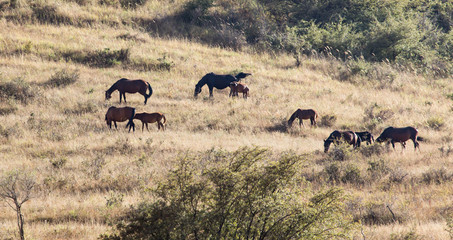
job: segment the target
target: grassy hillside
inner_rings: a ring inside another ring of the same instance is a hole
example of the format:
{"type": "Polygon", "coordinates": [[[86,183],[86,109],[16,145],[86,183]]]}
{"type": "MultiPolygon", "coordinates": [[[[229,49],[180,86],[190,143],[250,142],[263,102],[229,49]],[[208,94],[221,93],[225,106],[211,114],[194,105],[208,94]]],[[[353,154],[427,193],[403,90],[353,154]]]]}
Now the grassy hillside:
{"type": "MultiPolygon", "coordinates": [[[[330,186],[340,186],[349,195],[348,210],[355,220],[361,220],[354,238],[381,239],[449,239],[452,229],[445,223],[453,213],[453,159],[451,155],[453,123],[451,119],[453,86],[450,78],[429,78],[393,68],[390,62],[372,63],[362,61],[346,62],[337,60],[333,55],[301,57],[301,67],[296,67],[292,55],[259,53],[247,47],[240,51],[208,46],[185,39],[151,37],[143,26],[144,22],[173,13],[182,7],[185,1],[147,1],[145,5],[135,8],[122,8],[119,1],[19,1],[16,8],[8,8],[8,1],[1,1],[0,38],[0,174],[5,175],[13,171],[20,171],[36,178],[37,185],[35,197],[22,206],[26,221],[25,230],[27,239],[96,239],[100,234],[111,231],[111,226],[130,206],[150,197],[148,190],[164,179],[179,157],[188,154],[203,156],[214,149],[232,152],[244,146],[257,146],[268,148],[276,156],[288,151],[309,156],[302,174],[315,190],[330,186]],[[403,153],[398,143],[395,151],[379,145],[363,146],[358,152],[342,146],[328,154],[323,153],[323,141],[334,129],[369,130],[376,136],[387,126],[410,126],[417,128],[425,141],[420,143],[421,152],[414,152],[410,141],[403,153]],[[167,131],[158,133],[156,125],[142,132],[140,122],[136,132],[128,133],[121,122],[117,130],[109,130],[103,118],[109,106],[135,106],[138,112],[163,112],[167,118],[167,131]],[[209,99],[206,85],[198,99],[193,98],[194,85],[208,72],[224,74],[250,71],[253,75],[243,80],[251,88],[248,100],[228,98],[229,90],[215,90],[213,99],[209,99]],[[142,95],[127,94],[128,104],[119,104],[118,92],[114,93],[109,101],[105,101],[104,93],[114,82],[123,77],[147,80],[155,91],[145,106],[142,95]],[[319,127],[287,128],[286,121],[297,108],[314,108],[320,113],[319,127]],[[364,65],[369,69],[368,77],[353,73],[364,65]],[[52,84],[51,78],[62,84],[52,84]],[[394,220],[388,208],[396,215],[394,220]]],[[[0,239],[17,239],[16,214],[6,203],[0,204],[0,239]]]]}

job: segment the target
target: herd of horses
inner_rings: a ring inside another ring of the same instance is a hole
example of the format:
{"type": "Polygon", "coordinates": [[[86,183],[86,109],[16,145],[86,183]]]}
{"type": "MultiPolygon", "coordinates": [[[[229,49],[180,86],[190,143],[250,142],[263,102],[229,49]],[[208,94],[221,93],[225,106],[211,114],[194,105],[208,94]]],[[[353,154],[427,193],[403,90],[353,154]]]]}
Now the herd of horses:
{"type": "MultiPolygon", "coordinates": [[[[165,130],[166,117],[161,112],[147,113],[136,113],[134,107],[116,107],[112,106],[107,111],[105,118],[107,125],[112,129],[112,121],[117,129],[117,122],[121,122],[128,121],[126,128],[135,131],[134,119],[139,119],[142,123],[142,132],[145,126],[149,132],[148,123],[152,123],[157,122],[158,130],[165,130]]],[[[240,80],[252,74],[241,72],[235,76],[231,75],[218,75],[211,72],[202,77],[195,86],[194,95],[195,99],[200,94],[204,85],[207,85],[209,90],[209,96],[213,98],[213,88],[224,89],[230,86],[230,97],[238,96],[238,93],[243,93],[244,98],[249,97],[249,87],[240,80]]],[[[153,91],[149,83],[143,80],[131,80],[123,78],[113,84],[105,93],[105,100],[110,99],[113,92],[118,90],[120,97],[120,103],[123,98],[126,104],[126,93],[139,93],[145,97],[144,105],[152,95],[153,91]]],[[[395,143],[401,143],[404,150],[407,140],[412,140],[415,149],[420,149],[418,140],[422,140],[418,135],[418,131],[413,127],[410,126],[401,128],[389,127],[385,129],[376,140],[377,143],[386,142],[392,145],[395,150],[395,143]]],[[[324,152],[327,153],[332,143],[337,144],[344,142],[356,148],[360,146],[362,142],[366,142],[368,146],[374,142],[374,136],[369,132],[340,131],[335,130],[324,141],[324,152]]],[[[314,109],[297,109],[291,116],[287,123],[290,128],[295,120],[299,118],[299,127],[304,126],[303,120],[310,119],[311,125],[316,126],[319,115],[314,109]]]]}

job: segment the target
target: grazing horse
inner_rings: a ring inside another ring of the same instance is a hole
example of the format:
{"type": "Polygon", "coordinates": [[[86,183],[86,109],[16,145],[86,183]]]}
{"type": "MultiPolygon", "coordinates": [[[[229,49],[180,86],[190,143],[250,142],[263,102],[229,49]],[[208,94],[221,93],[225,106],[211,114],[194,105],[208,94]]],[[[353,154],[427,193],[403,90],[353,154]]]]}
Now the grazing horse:
{"type": "Polygon", "coordinates": [[[311,125],[316,125],[316,120],[318,117],[318,115],[316,111],[312,109],[297,109],[291,116],[288,122],[289,127],[291,127],[294,120],[297,118],[299,119],[299,125],[300,127],[303,126],[305,127],[303,123],[303,119],[310,119],[311,123],[311,125]]]}
{"type": "Polygon", "coordinates": [[[324,139],[324,152],[327,153],[330,146],[332,142],[336,144],[341,140],[342,140],[351,145],[355,148],[360,147],[361,141],[355,133],[351,131],[342,131],[334,130],[329,136],[325,141],[324,139]]]}
{"type": "Polygon", "coordinates": [[[395,149],[395,142],[399,142],[403,145],[402,146],[404,150],[406,144],[405,142],[410,139],[413,141],[414,145],[414,150],[418,149],[420,150],[419,144],[417,140],[422,140],[418,136],[418,130],[413,127],[408,126],[410,127],[398,128],[390,127],[386,128],[376,140],[376,142],[382,142],[390,140],[390,144],[391,143],[393,148],[395,149]]]}
{"type": "Polygon", "coordinates": [[[116,130],[117,126],[116,122],[123,122],[127,120],[129,120],[126,126],[126,129],[129,125],[129,133],[132,127],[134,132],[135,130],[135,125],[133,121],[135,113],[135,108],[129,107],[124,107],[118,108],[113,106],[108,109],[108,110],[105,116],[105,120],[107,124],[110,128],[110,130],[112,126],[112,122],[113,120],[116,130]]]}
{"type": "Polygon", "coordinates": [[[139,80],[131,80],[124,78],[122,78],[116,82],[105,92],[105,96],[106,100],[110,99],[111,98],[111,94],[116,90],[118,90],[120,95],[120,104],[123,96],[125,103],[126,101],[126,97],[125,93],[134,93],[138,92],[145,97],[144,105],[145,103],[146,105],[148,98],[152,96],[153,91],[149,83],[143,80],[137,79],[139,80]],[[145,94],[147,90],[149,90],[149,94],[145,94]]]}
{"type": "Polygon", "coordinates": [[[243,98],[247,99],[247,98],[249,94],[249,89],[247,85],[243,83],[237,82],[231,82],[229,88],[230,86],[230,92],[229,96],[238,96],[239,91],[240,92],[243,93],[243,98]]]}
{"type": "Polygon", "coordinates": [[[365,142],[366,141],[368,146],[374,142],[374,138],[372,134],[370,132],[366,131],[364,132],[355,132],[358,137],[360,138],[361,142],[365,142]]]}
{"type": "Polygon", "coordinates": [[[201,88],[205,85],[207,84],[209,89],[210,97],[213,97],[213,91],[214,87],[218,89],[223,89],[229,87],[231,82],[240,81],[240,79],[244,78],[252,74],[246,73],[241,72],[235,76],[229,75],[218,75],[211,72],[202,77],[200,81],[196,84],[194,93],[194,97],[197,97],[199,93],[201,93],[202,89],[201,88]]]}
{"type": "Polygon", "coordinates": [[[139,113],[135,114],[134,119],[138,119],[141,120],[142,124],[142,133],[146,124],[146,126],[147,130],[149,131],[148,127],[148,123],[152,123],[157,122],[158,128],[158,130],[160,130],[162,126],[162,130],[165,130],[165,127],[166,119],[164,115],[164,114],[157,112],[153,113],[149,113],[143,112],[145,113],[139,113]],[[164,120],[163,123],[161,122],[162,118],[164,120]]]}

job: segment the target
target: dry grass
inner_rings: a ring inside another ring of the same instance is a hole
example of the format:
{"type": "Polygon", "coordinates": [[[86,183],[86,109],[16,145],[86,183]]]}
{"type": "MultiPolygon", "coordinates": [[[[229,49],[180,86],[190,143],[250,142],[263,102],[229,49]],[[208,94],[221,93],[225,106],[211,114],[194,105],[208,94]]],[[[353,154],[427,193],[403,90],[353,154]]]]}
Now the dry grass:
{"type": "MultiPolygon", "coordinates": [[[[25,103],[13,98],[2,98],[0,109],[0,174],[21,168],[31,171],[38,179],[40,194],[24,205],[26,236],[33,239],[96,239],[99,234],[109,230],[108,224],[132,204],[149,197],[146,190],[162,179],[180,154],[204,152],[217,147],[231,152],[242,146],[259,146],[266,147],[277,153],[289,151],[313,156],[304,173],[316,188],[328,184],[336,184],[345,188],[351,196],[351,214],[359,218],[366,212],[368,206],[389,206],[401,220],[380,225],[363,225],[366,239],[386,239],[413,231],[423,239],[448,239],[445,218],[452,213],[453,196],[452,181],[424,181],[423,177],[437,178],[432,171],[444,168],[447,174],[453,174],[453,161],[448,149],[452,144],[453,123],[450,118],[452,103],[446,96],[453,92],[452,79],[429,79],[398,72],[391,83],[337,80],[332,68],[341,64],[332,59],[302,58],[302,67],[295,69],[292,57],[284,55],[273,56],[246,51],[236,52],[218,48],[211,48],[184,40],[154,38],[120,21],[135,16],[153,18],[176,10],[164,1],[149,1],[144,7],[127,11],[117,7],[99,5],[94,0],[80,6],[72,2],[52,1],[58,11],[72,19],[93,19],[98,23],[88,26],[80,25],[22,24],[0,19],[0,75],[2,83],[21,78],[33,88],[34,98],[25,103]],[[379,155],[371,151],[368,157],[358,152],[351,152],[349,158],[338,163],[340,177],[349,180],[329,183],[323,171],[335,161],[323,153],[322,141],[335,129],[371,130],[376,136],[384,127],[391,126],[415,126],[426,140],[421,143],[421,152],[414,153],[410,141],[403,153],[398,143],[396,150],[384,151],[379,155]],[[104,121],[104,113],[110,105],[118,106],[119,95],[115,92],[109,102],[104,100],[104,91],[115,81],[122,77],[146,79],[152,85],[154,92],[147,105],[143,105],[143,96],[127,94],[128,105],[147,112],[162,111],[167,117],[167,132],[157,132],[157,126],[150,126],[150,132],[141,132],[141,125],[135,133],[128,133],[121,122],[118,130],[109,130],[104,121]],[[106,68],[97,68],[81,63],[55,58],[60,52],[71,51],[89,52],[108,48],[113,50],[129,49],[131,58],[158,61],[164,57],[173,64],[171,71],[143,71],[118,65],[106,68]],[[207,72],[230,73],[238,71],[253,72],[252,76],[244,80],[250,87],[250,99],[229,99],[227,90],[214,90],[214,99],[209,99],[206,86],[198,99],[193,99],[194,84],[207,72]],[[296,108],[314,108],[323,116],[335,116],[337,120],[329,127],[286,129],[285,122],[296,108]],[[79,73],[77,81],[63,88],[50,88],[44,85],[54,74],[63,70],[79,73]],[[384,161],[388,170],[372,174],[369,161],[384,161]],[[345,174],[356,168],[355,179],[345,174]]],[[[17,238],[14,212],[5,205],[0,205],[0,232],[4,233],[2,239],[17,238]]],[[[389,216],[385,208],[378,216],[389,216]]],[[[173,1],[177,7],[185,1],[173,1]]],[[[12,11],[4,14],[18,15],[12,11]]],[[[15,11],[27,11],[25,7],[15,11]]],[[[358,231],[357,238],[363,237],[358,231]]]]}

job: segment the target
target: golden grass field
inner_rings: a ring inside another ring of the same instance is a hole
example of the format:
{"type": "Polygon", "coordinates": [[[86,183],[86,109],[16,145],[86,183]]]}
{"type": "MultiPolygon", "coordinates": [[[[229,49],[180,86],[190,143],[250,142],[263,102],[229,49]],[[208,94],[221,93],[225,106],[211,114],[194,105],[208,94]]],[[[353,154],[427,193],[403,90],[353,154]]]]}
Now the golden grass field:
{"type": "MultiPolygon", "coordinates": [[[[31,86],[34,97],[27,103],[4,97],[0,103],[0,174],[16,171],[27,172],[36,178],[38,190],[34,198],[23,204],[26,239],[97,239],[100,234],[111,231],[111,223],[132,205],[148,197],[147,190],[161,180],[179,156],[219,149],[234,151],[243,146],[258,146],[268,148],[277,154],[287,151],[310,155],[304,175],[313,180],[314,188],[336,185],[344,188],[350,197],[351,214],[355,215],[372,209],[388,215],[387,204],[403,221],[383,224],[364,224],[355,234],[355,239],[402,239],[412,232],[420,239],[450,239],[445,219],[453,213],[453,156],[450,152],[453,138],[453,101],[446,96],[453,93],[452,79],[435,79],[393,69],[389,63],[377,64],[377,71],[386,71],[387,77],[368,80],[357,76],[342,82],[338,76],[345,65],[332,57],[304,57],[301,67],[295,68],[292,56],[257,53],[247,49],[240,52],[208,46],[182,39],[164,39],[150,35],[121,21],[128,21],[133,16],[151,18],[171,13],[185,1],[173,1],[174,7],[164,1],[153,0],[135,11],[100,5],[92,1],[84,6],[68,1],[47,1],[72,19],[90,19],[96,23],[87,26],[42,24],[10,20],[5,16],[21,16],[27,14],[27,7],[5,11],[0,19],[0,82],[5,83],[21,79],[31,86]],[[421,152],[414,152],[411,141],[403,152],[400,145],[381,154],[368,156],[356,150],[344,161],[334,161],[332,155],[323,153],[323,141],[334,129],[369,130],[377,137],[386,126],[414,126],[425,139],[420,145],[421,152]],[[98,68],[63,60],[51,60],[56,53],[71,50],[85,52],[107,49],[115,50],[129,48],[131,58],[171,62],[171,71],[141,71],[118,64],[107,68],[98,68]],[[167,119],[167,131],[158,133],[156,124],[150,125],[150,131],[142,131],[140,122],[136,120],[137,131],[128,133],[124,123],[118,123],[118,130],[109,130],[103,118],[109,106],[133,106],[140,112],[163,112],[167,119]],[[193,98],[194,86],[205,73],[231,74],[241,71],[254,74],[243,81],[251,88],[248,100],[228,97],[229,90],[214,90],[214,99],[209,99],[207,85],[197,99],[193,98]],[[145,106],[143,95],[127,94],[127,104],[120,104],[117,91],[108,102],[104,98],[104,93],[114,82],[122,77],[147,80],[155,91],[145,106]],[[301,130],[295,123],[291,129],[286,129],[285,122],[297,108],[314,108],[321,116],[337,116],[332,126],[309,127],[309,120],[301,130]],[[334,162],[344,170],[354,165],[359,171],[364,183],[342,182],[334,183],[322,180],[322,173],[334,162]],[[61,70],[78,71],[80,77],[74,84],[60,88],[45,86],[51,76],[61,70]],[[369,174],[370,161],[383,162],[389,170],[377,177],[369,174]],[[103,23],[104,18],[119,23],[115,26],[103,23]],[[118,38],[125,33],[133,37],[129,39],[118,38]]],[[[0,206],[0,239],[18,239],[15,211],[2,202],[0,206]]]]}

